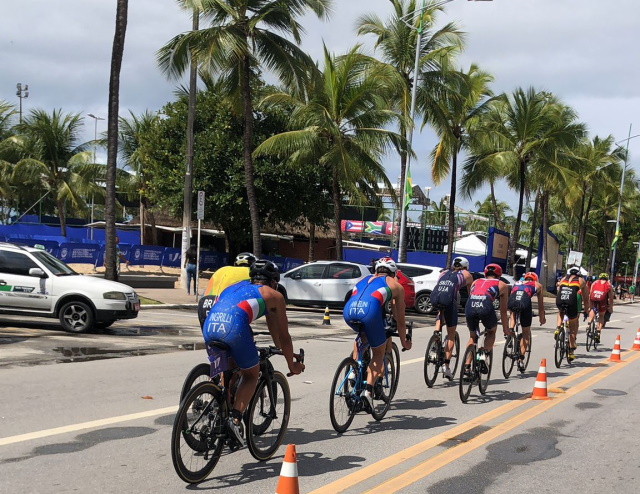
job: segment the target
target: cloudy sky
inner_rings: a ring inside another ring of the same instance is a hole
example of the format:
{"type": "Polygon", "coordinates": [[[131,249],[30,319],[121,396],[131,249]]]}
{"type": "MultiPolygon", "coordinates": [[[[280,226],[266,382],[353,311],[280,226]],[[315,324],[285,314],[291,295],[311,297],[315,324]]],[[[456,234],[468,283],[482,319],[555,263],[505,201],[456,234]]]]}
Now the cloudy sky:
{"type": "MultiPolygon", "coordinates": [[[[553,92],[576,110],[592,136],[613,134],[617,141],[625,139],[633,123],[632,135],[640,134],[640,62],[637,49],[640,44],[640,2],[634,0],[499,0],[476,2],[453,0],[439,18],[439,24],[454,20],[467,34],[467,48],[459,63],[466,68],[472,61],[495,76],[495,93],[531,86],[553,92]]],[[[106,117],[110,60],[115,23],[115,0],[22,0],[18,2],[5,2],[0,19],[0,98],[17,104],[16,83],[29,84],[29,97],[23,100],[23,111],[35,108],[54,109],[106,117]]],[[[160,109],[172,96],[173,88],[184,81],[167,81],[156,67],[155,52],[175,35],[190,28],[190,17],[179,9],[175,0],[130,0],[124,59],[121,76],[120,106],[122,115],[160,109]]],[[[303,20],[307,32],[302,47],[317,59],[321,56],[323,40],[332,52],[343,53],[358,41],[371,48],[370,40],[356,38],[354,31],[355,20],[364,13],[375,12],[385,19],[390,12],[389,0],[334,0],[334,14],[329,22],[321,22],[310,16],[303,20]]],[[[448,184],[433,188],[427,166],[428,153],[436,140],[428,129],[413,138],[418,158],[412,165],[413,183],[431,187],[430,197],[437,200],[448,192],[448,184]]],[[[398,157],[390,154],[385,161],[389,179],[395,182],[399,173],[398,157]]],[[[636,166],[635,157],[640,156],[640,139],[630,141],[631,166],[636,166]]],[[[85,121],[85,140],[93,139],[95,121],[88,117],[85,121]]],[[[476,200],[482,200],[486,194],[460,204],[469,206],[476,200]]],[[[107,129],[104,121],[97,124],[99,133],[107,129]]],[[[504,197],[511,204],[516,204],[511,197],[504,197]]]]}

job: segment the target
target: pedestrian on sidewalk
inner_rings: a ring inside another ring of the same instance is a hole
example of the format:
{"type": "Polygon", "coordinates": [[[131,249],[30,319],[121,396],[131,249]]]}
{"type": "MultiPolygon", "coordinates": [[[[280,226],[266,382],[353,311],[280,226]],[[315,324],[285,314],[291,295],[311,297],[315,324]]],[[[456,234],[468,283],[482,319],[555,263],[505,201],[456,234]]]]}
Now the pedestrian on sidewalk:
{"type": "Polygon", "coordinates": [[[191,280],[193,279],[193,291],[196,295],[197,267],[197,250],[196,245],[192,243],[190,247],[186,250],[185,256],[184,267],[186,268],[187,278],[187,294],[190,295],[191,280]]]}

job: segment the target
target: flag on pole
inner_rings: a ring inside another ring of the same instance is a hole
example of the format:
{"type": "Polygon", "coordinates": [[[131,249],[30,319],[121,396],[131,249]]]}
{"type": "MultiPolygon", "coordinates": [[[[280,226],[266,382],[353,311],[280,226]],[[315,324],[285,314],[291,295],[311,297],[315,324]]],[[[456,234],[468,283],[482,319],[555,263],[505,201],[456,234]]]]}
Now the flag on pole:
{"type": "Polygon", "coordinates": [[[410,168],[407,168],[405,183],[405,191],[404,189],[405,195],[405,210],[407,210],[411,201],[412,197],[412,182],[411,177],[410,168]]]}
{"type": "Polygon", "coordinates": [[[620,237],[620,232],[618,228],[615,233],[614,238],[611,245],[611,249],[615,248],[617,244],[620,237]]]}

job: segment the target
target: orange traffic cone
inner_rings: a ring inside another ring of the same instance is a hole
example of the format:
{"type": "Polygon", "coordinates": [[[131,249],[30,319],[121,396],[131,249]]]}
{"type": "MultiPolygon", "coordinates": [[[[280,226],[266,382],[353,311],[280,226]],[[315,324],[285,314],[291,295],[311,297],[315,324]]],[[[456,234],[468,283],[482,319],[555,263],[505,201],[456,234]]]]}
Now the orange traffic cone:
{"type": "Polygon", "coordinates": [[[621,362],[620,351],[620,336],[619,334],[616,338],[612,352],[610,357],[608,360],[612,362],[621,362]]]}
{"type": "Polygon", "coordinates": [[[542,358],[541,362],[531,397],[532,399],[537,400],[546,400],[550,399],[547,394],[547,388],[546,365],[546,359],[542,358]]]}
{"type": "Polygon", "coordinates": [[[635,337],[633,345],[631,349],[632,350],[640,351],[640,329],[638,329],[638,330],[635,337]]]}
{"type": "Polygon", "coordinates": [[[276,489],[275,494],[300,494],[298,479],[297,464],[297,457],[294,443],[287,446],[278,483],[276,489]]]}

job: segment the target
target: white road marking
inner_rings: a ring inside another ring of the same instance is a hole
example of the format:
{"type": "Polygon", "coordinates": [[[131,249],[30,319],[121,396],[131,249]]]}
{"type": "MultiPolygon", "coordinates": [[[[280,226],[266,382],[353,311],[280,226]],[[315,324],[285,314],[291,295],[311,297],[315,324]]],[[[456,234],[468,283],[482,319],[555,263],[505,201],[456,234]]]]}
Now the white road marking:
{"type": "Polygon", "coordinates": [[[97,420],[44,430],[19,435],[0,438],[0,446],[8,445],[51,436],[72,432],[77,432],[83,430],[116,424],[122,422],[172,413],[174,413],[178,410],[178,406],[173,406],[136,413],[97,420]]]}

